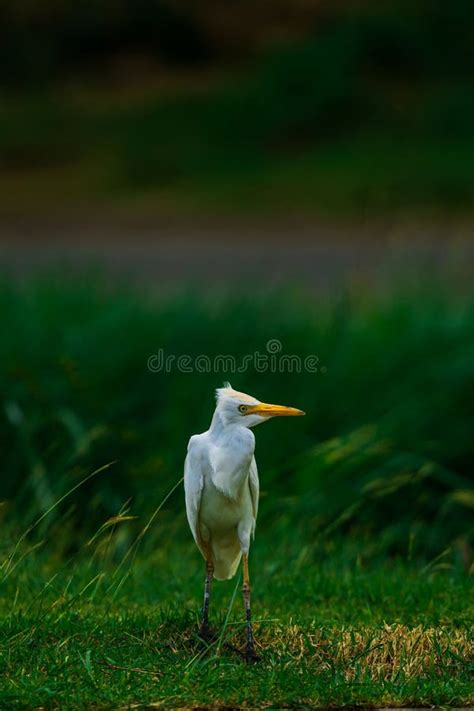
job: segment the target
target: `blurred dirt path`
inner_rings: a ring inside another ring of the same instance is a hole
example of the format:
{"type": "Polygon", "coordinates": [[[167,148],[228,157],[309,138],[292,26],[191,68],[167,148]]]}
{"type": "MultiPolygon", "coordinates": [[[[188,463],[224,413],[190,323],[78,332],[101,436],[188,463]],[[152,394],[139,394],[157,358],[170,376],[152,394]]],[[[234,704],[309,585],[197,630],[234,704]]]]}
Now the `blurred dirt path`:
{"type": "Polygon", "coordinates": [[[431,275],[468,283],[474,275],[474,241],[470,227],[455,225],[390,224],[386,221],[351,227],[309,224],[224,224],[220,225],[116,224],[75,220],[73,224],[63,221],[0,224],[0,274],[22,278],[32,274],[52,271],[71,276],[99,269],[110,279],[144,281],[160,286],[178,285],[182,282],[202,287],[233,285],[263,287],[289,282],[323,290],[349,282],[370,286],[383,286],[395,276],[410,279],[431,275]]]}

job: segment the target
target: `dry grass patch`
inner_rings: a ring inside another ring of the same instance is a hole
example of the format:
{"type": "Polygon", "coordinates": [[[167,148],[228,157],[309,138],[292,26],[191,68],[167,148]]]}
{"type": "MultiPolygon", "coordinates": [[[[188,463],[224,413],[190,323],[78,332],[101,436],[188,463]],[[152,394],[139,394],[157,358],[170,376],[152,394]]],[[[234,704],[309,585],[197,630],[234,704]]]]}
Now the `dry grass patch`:
{"type": "Polygon", "coordinates": [[[314,665],[320,671],[343,668],[346,680],[365,677],[375,680],[392,680],[402,673],[405,678],[415,678],[427,673],[457,672],[469,662],[474,663],[474,637],[467,629],[424,627],[420,625],[412,628],[402,624],[386,625],[381,628],[304,628],[299,625],[268,627],[260,629],[257,636],[262,654],[272,654],[282,659],[287,658],[287,663],[292,664],[296,661],[314,665]]]}

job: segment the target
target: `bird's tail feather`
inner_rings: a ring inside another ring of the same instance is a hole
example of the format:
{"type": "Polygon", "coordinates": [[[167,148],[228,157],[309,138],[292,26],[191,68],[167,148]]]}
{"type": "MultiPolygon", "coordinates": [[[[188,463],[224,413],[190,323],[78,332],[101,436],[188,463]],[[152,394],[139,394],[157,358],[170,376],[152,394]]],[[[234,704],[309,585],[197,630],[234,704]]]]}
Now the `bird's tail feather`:
{"type": "Polygon", "coordinates": [[[229,547],[220,547],[212,546],[212,557],[214,565],[214,577],[218,580],[223,580],[232,578],[235,574],[239,565],[242,555],[239,544],[235,546],[229,547]]]}

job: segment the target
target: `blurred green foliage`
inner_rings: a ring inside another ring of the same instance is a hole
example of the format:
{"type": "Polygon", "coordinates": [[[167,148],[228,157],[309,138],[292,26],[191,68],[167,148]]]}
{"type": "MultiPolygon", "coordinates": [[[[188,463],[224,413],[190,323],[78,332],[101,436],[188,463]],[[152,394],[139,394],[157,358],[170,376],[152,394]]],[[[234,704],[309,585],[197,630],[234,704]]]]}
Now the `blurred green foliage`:
{"type": "MultiPolygon", "coordinates": [[[[0,512],[21,529],[94,470],[112,461],[117,462],[72,493],[48,518],[48,526],[57,519],[57,546],[66,553],[104,522],[121,511],[140,516],[139,528],[181,476],[188,437],[207,428],[213,411],[213,389],[229,378],[233,385],[264,400],[296,405],[308,413],[303,420],[275,420],[256,430],[262,492],[260,529],[270,527],[275,537],[331,545],[344,535],[347,547],[369,558],[387,553],[424,558],[439,554],[452,544],[468,566],[473,517],[472,436],[474,421],[474,303],[448,296],[442,288],[407,289],[373,300],[347,295],[335,304],[290,291],[249,298],[237,295],[181,293],[161,297],[101,288],[99,280],[69,285],[54,280],[22,287],[3,284],[0,294],[0,311],[5,335],[0,345],[1,392],[0,443],[3,454],[0,496],[6,502],[0,512]],[[166,355],[233,355],[239,364],[246,354],[265,353],[268,339],[280,339],[285,354],[319,357],[319,372],[258,372],[250,366],[245,372],[182,373],[174,365],[169,372],[150,372],[147,359],[162,348],[166,355]]],[[[166,504],[163,521],[168,535],[185,531],[182,496],[176,492],[166,504]],[[169,516],[169,511],[180,511],[178,519],[169,516]]],[[[133,521],[119,527],[122,544],[133,521]]]]}
{"type": "MultiPolygon", "coordinates": [[[[53,14],[40,7],[21,14],[12,2],[3,9],[12,19],[0,25],[1,81],[17,90],[5,103],[0,119],[0,185],[9,197],[3,209],[26,209],[33,200],[46,209],[81,201],[120,200],[121,205],[143,198],[142,208],[178,214],[280,212],[347,214],[393,210],[471,211],[473,202],[474,112],[472,31],[474,27],[471,4],[465,0],[442,5],[397,2],[336,10],[322,7],[295,42],[266,43],[244,65],[205,85],[221,68],[219,54],[202,69],[203,87],[197,74],[181,87],[176,74],[171,74],[165,96],[158,88],[132,93],[142,80],[139,70],[122,80],[118,98],[110,90],[105,58],[141,45],[144,52],[166,52],[168,42],[191,68],[214,49],[205,42],[204,20],[190,9],[159,3],[123,3],[112,13],[107,3],[63,5],[53,14]],[[63,93],[57,85],[58,74],[64,78],[75,77],[76,88],[63,93]],[[80,68],[91,62],[93,77],[81,78],[80,68]],[[191,23],[195,22],[195,39],[189,39],[191,23]]],[[[155,76],[166,76],[169,69],[159,70],[155,76]]]]}

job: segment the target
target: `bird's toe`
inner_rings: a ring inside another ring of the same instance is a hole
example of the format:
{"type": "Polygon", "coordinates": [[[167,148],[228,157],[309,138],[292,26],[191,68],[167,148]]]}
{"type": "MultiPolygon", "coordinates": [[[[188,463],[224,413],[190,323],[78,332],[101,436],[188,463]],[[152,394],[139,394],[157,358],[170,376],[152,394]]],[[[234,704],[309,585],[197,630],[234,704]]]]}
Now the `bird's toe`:
{"type": "Polygon", "coordinates": [[[245,662],[249,664],[253,664],[257,663],[261,661],[261,657],[256,653],[253,647],[251,648],[247,648],[245,652],[244,657],[245,662]]]}
{"type": "Polygon", "coordinates": [[[212,643],[216,638],[216,634],[212,631],[208,625],[202,625],[200,628],[199,632],[199,636],[202,640],[208,644],[212,643]]]}

